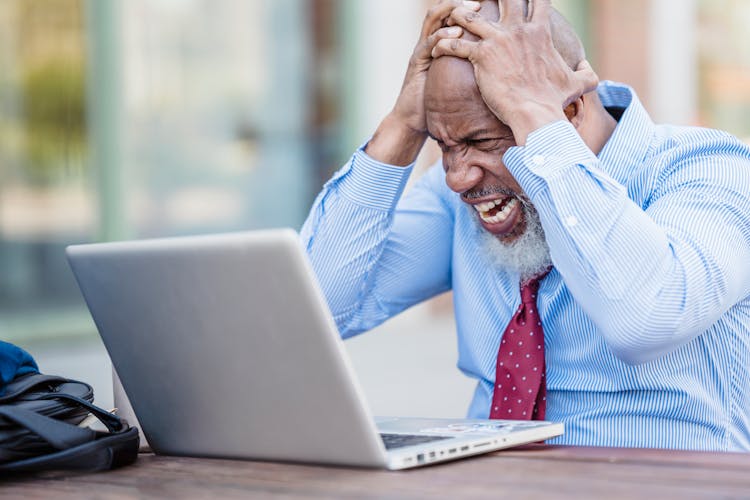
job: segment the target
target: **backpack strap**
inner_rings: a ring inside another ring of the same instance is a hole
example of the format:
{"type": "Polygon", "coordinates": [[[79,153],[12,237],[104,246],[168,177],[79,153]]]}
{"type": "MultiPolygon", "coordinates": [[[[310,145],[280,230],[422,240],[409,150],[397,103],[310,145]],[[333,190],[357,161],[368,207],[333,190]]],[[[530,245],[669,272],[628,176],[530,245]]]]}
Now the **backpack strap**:
{"type": "MultiPolygon", "coordinates": [[[[41,384],[59,384],[67,382],[71,382],[71,380],[63,377],[35,373],[21,376],[8,383],[5,387],[5,391],[0,398],[0,403],[4,403],[15,399],[20,395],[41,384]]],[[[82,382],[74,381],[77,383],[88,385],[82,382]]]]}
{"type": "Polygon", "coordinates": [[[46,394],[38,399],[44,400],[51,399],[64,400],[69,401],[87,409],[90,413],[97,417],[97,419],[105,425],[110,432],[121,432],[129,427],[125,420],[112,413],[108,412],[97,406],[81,398],[65,393],[46,394]]]}
{"type": "Polygon", "coordinates": [[[53,470],[76,470],[94,472],[114,469],[134,463],[138,457],[139,439],[138,429],[133,426],[122,432],[111,434],[96,432],[97,438],[79,445],[52,453],[20,460],[0,465],[0,477],[21,473],[30,473],[53,470]]]}
{"type": "Polygon", "coordinates": [[[0,415],[12,421],[41,438],[54,448],[59,450],[69,448],[95,439],[95,431],[88,428],[75,426],[62,421],[47,417],[35,412],[18,407],[6,406],[0,406],[0,415]]]}

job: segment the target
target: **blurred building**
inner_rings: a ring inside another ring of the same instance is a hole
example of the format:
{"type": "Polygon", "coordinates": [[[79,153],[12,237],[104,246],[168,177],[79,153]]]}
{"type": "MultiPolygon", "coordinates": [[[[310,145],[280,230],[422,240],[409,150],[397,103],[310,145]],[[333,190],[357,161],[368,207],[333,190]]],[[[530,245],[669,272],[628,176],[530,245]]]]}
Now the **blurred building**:
{"type": "MultiPolygon", "coordinates": [[[[82,242],[301,225],[312,199],[326,178],[367,138],[395,100],[428,0],[274,0],[3,0],[0,4],[0,338],[21,341],[47,336],[93,334],[94,330],[63,256],[64,245],[82,242]]],[[[601,77],[632,83],[657,120],[722,128],[750,139],[750,50],[745,31],[750,22],[750,1],[737,0],[560,0],[553,3],[575,24],[601,77]]],[[[436,149],[429,147],[420,163],[425,166],[437,157],[436,149]]]]}

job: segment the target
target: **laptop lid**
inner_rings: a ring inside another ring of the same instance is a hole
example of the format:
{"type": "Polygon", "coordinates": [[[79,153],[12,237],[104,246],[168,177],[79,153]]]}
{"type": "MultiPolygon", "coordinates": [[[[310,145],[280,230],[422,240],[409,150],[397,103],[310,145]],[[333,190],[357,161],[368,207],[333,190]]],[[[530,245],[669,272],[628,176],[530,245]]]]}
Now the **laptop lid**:
{"type": "Polygon", "coordinates": [[[240,233],[72,246],[67,249],[68,258],[95,323],[152,448],[159,453],[180,455],[326,463],[376,467],[386,467],[386,456],[333,320],[295,231],[284,229],[240,233]]]}

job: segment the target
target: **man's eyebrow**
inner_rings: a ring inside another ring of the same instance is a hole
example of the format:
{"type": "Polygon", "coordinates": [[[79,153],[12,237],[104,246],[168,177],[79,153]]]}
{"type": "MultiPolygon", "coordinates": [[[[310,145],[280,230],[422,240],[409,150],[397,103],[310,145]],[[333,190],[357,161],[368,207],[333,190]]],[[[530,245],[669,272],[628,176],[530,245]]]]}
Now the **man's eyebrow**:
{"type": "MultiPolygon", "coordinates": [[[[475,140],[479,137],[483,138],[479,140],[492,139],[502,139],[512,137],[512,132],[502,133],[498,133],[497,131],[490,129],[480,129],[470,133],[462,138],[459,142],[465,142],[475,140]]],[[[427,129],[427,134],[429,138],[439,143],[442,141],[436,137],[427,129]]]]}
{"type": "Polygon", "coordinates": [[[490,138],[502,138],[506,137],[512,134],[501,134],[496,131],[489,129],[480,129],[475,131],[474,131],[467,135],[462,138],[462,142],[474,140],[478,137],[487,136],[490,138]]]}

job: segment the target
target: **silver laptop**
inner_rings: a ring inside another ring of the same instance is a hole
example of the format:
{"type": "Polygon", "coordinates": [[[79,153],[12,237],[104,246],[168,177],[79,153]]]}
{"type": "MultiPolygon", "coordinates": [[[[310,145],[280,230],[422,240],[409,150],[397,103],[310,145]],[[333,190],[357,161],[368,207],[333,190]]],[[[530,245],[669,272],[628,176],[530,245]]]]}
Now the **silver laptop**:
{"type": "Polygon", "coordinates": [[[562,423],[542,422],[371,417],[341,339],[296,232],[285,229],[252,232],[72,246],[67,249],[68,258],[91,313],[152,450],[161,454],[319,463],[397,469],[419,466],[547,439],[563,433],[562,423]]]}

